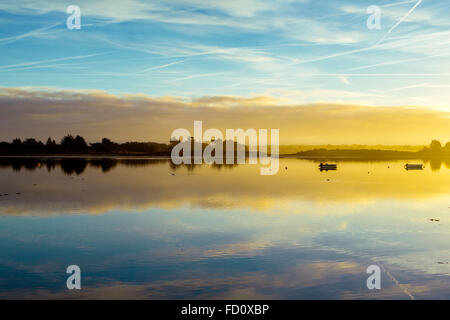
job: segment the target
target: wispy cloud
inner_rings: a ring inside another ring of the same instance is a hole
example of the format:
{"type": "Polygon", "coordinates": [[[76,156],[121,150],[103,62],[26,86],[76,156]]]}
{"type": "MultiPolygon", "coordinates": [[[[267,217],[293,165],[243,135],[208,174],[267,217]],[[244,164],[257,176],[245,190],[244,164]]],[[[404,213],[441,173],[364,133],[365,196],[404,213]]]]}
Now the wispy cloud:
{"type": "Polygon", "coordinates": [[[340,75],[339,80],[345,84],[350,85],[350,82],[348,77],[346,76],[341,76],[340,75]]]}
{"type": "Polygon", "coordinates": [[[258,95],[278,90],[278,97],[282,99],[280,89],[285,89],[286,100],[303,103],[320,101],[354,103],[359,102],[374,105],[398,104],[431,106],[449,110],[448,99],[443,93],[436,95],[433,88],[420,87],[420,96],[410,96],[406,90],[392,91],[388,89],[411,86],[420,83],[446,82],[450,73],[449,64],[445,59],[450,53],[450,44],[447,17],[450,5],[443,2],[397,0],[379,2],[382,9],[382,30],[367,30],[366,25],[366,2],[342,1],[241,0],[217,1],[185,0],[163,1],[123,0],[99,1],[81,0],[77,2],[82,12],[82,30],[68,30],[55,23],[63,25],[67,19],[66,2],[17,0],[0,2],[0,22],[5,21],[1,39],[3,64],[0,68],[0,83],[10,86],[44,86],[66,88],[95,88],[117,93],[140,91],[150,95],[195,97],[206,95],[258,95]],[[109,58],[89,56],[94,52],[107,52],[109,58]],[[292,94],[296,90],[303,94],[292,94]],[[56,21],[51,26],[48,21],[56,21]]]}

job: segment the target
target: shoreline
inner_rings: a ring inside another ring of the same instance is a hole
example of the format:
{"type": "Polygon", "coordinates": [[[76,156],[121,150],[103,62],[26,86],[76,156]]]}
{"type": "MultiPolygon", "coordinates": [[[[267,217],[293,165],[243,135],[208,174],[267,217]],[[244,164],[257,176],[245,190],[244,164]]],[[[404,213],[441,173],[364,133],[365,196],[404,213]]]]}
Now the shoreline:
{"type": "MultiPolygon", "coordinates": [[[[432,157],[422,157],[419,155],[413,155],[401,157],[372,157],[360,156],[316,155],[279,155],[279,159],[288,159],[311,160],[323,161],[327,160],[332,161],[391,161],[414,160],[422,161],[439,160],[443,161],[450,160],[450,156],[432,157]]],[[[103,159],[146,160],[170,160],[171,156],[133,155],[98,155],[88,154],[58,155],[0,155],[0,159],[52,159],[56,160],[73,159],[99,160],[103,159]]]]}
{"type": "Polygon", "coordinates": [[[170,156],[166,156],[136,155],[102,155],[82,154],[76,155],[0,155],[0,159],[12,158],[21,159],[27,158],[34,159],[145,159],[150,159],[148,160],[156,159],[154,160],[161,159],[170,159],[170,156]]]}

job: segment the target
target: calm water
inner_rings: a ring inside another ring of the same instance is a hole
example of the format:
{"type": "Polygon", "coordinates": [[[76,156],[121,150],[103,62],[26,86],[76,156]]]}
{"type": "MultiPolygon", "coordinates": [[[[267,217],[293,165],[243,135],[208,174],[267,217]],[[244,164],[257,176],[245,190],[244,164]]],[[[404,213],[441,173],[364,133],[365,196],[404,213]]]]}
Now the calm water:
{"type": "Polygon", "coordinates": [[[319,172],[317,162],[293,159],[282,159],[279,173],[274,176],[259,176],[259,165],[174,167],[167,160],[0,160],[0,294],[0,298],[93,298],[155,299],[216,298],[248,299],[257,298],[284,299],[411,299],[450,299],[450,163],[427,163],[424,171],[405,171],[403,162],[338,162],[338,171],[319,172]],[[82,289],[70,291],[66,289],[66,267],[72,264],[79,265],[82,271],[82,289]],[[366,268],[374,263],[382,268],[381,290],[368,290],[366,286],[366,268]]]}

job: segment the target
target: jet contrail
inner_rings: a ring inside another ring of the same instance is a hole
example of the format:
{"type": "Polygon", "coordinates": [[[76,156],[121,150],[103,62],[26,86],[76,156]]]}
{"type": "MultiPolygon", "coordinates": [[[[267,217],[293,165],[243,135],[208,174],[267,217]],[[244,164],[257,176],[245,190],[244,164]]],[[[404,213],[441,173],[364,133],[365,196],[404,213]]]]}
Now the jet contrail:
{"type": "Polygon", "coordinates": [[[417,7],[424,1],[422,0],[418,0],[418,1],[403,17],[392,27],[391,28],[377,43],[377,45],[380,43],[394,30],[411,14],[412,14],[417,7]]]}
{"type": "Polygon", "coordinates": [[[407,0],[409,1],[405,1],[394,3],[383,5],[380,7],[385,7],[383,8],[397,6],[410,3],[416,2],[416,0],[407,0]]]}
{"type": "Polygon", "coordinates": [[[49,30],[62,23],[56,23],[49,26],[44,27],[34,30],[27,32],[23,34],[9,37],[0,39],[0,44],[7,44],[12,43],[25,38],[38,34],[43,31],[49,30]]]}
{"type": "Polygon", "coordinates": [[[156,70],[161,69],[174,65],[182,63],[188,60],[180,60],[182,61],[178,61],[162,65],[148,68],[143,70],[137,73],[144,73],[148,71],[156,70]]]}
{"type": "Polygon", "coordinates": [[[77,59],[81,59],[96,56],[106,54],[104,53],[95,53],[97,54],[93,54],[74,56],[66,57],[53,59],[43,60],[30,62],[26,62],[17,64],[2,66],[0,66],[0,69],[7,69],[14,68],[18,67],[31,66],[43,63],[53,62],[70,60],[77,59]]]}

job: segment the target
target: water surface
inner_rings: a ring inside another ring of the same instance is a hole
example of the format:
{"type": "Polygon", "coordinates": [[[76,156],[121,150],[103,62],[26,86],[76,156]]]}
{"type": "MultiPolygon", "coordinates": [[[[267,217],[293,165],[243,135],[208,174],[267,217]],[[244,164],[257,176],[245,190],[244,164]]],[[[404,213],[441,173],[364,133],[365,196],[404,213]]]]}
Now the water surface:
{"type": "Polygon", "coordinates": [[[338,162],[338,171],[318,171],[318,162],[294,159],[281,159],[279,174],[272,176],[259,176],[259,165],[217,166],[174,166],[167,160],[123,159],[0,159],[0,298],[53,299],[87,298],[92,299],[116,298],[125,299],[277,299],[450,299],[450,176],[449,163],[426,163],[423,171],[405,171],[403,161],[379,162],[338,162]],[[82,289],[69,291],[66,287],[66,267],[72,264],[79,265],[82,271],[82,289]],[[367,290],[367,266],[376,264],[382,268],[382,290],[367,290]]]}

